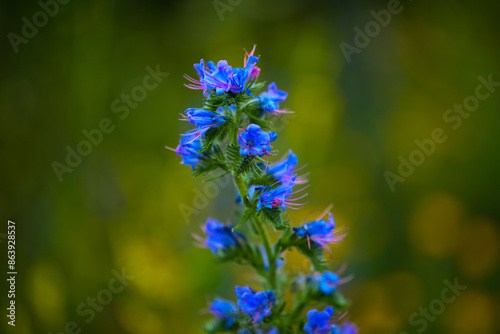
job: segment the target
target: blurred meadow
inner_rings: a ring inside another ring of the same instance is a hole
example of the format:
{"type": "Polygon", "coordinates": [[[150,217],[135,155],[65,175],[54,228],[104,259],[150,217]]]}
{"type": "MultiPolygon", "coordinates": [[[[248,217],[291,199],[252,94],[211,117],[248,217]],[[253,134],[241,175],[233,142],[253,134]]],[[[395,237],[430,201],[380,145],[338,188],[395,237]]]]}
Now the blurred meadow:
{"type": "MultiPolygon", "coordinates": [[[[216,264],[210,251],[194,247],[191,233],[198,233],[207,216],[226,221],[234,212],[234,186],[226,181],[210,186],[191,176],[191,169],[163,146],[177,146],[179,135],[190,127],[178,120],[180,111],[201,105],[202,93],[185,88],[183,74],[196,75],[192,65],[200,60],[228,60],[234,67],[242,66],[244,51],[256,44],[262,80],[273,81],[290,95],[282,106],[296,112],[282,120],[275,148],[282,154],[292,148],[311,175],[307,207],[289,214],[294,227],[332,202],[336,224],[350,228],[347,240],[333,250],[333,270],[347,264],[346,273],[356,276],[342,291],[353,302],[348,317],[359,325],[361,333],[426,333],[487,334],[500,333],[500,194],[500,130],[500,86],[483,87],[479,92],[488,98],[472,100],[482,79],[500,82],[499,3],[492,1],[402,1],[388,23],[346,59],[341,42],[355,47],[356,26],[363,31],[377,12],[388,9],[390,1],[219,0],[215,1],[60,1],[47,19],[30,38],[23,38],[23,17],[43,23],[42,5],[35,1],[4,1],[0,8],[0,22],[3,34],[0,91],[1,212],[0,239],[2,263],[6,263],[7,219],[16,222],[17,277],[16,288],[16,328],[9,326],[3,312],[0,333],[128,333],[132,334],[199,333],[206,316],[207,300],[216,296],[234,299],[234,285],[253,284],[255,274],[236,265],[216,264]],[[53,161],[66,165],[67,147],[75,150],[87,133],[100,127],[106,129],[97,145],[58,178],[53,161]],[[148,72],[158,70],[167,73],[139,100],[128,104],[121,99],[138,90],[148,72]],[[443,289],[457,280],[464,287],[451,302],[443,301],[443,289]],[[458,104],[480,102],[461,112],[446,112],[458,104]],[[401,157],[418,162],[400,173],[401,157]],[[418,154],[416,141],[427,143],[428,154],[418,154]],[[428,143],[435,129],[442,129],[439,142],[428,143]],[[387,175],[399,175],[398,181],[388,182],[387,175]],[[116,279],[124,271],[130,280],[116,279]],[[420,313],[424,307],[432,311],[426,316],[420,313]],[[13,43],[11,32],[20,37],[13,43]]],[[[309,263],[293,251],[287,255],[286,270],[307,272],[309,263]]],[[[7,308],[7,281],[0,279],[1,309],[7,308]]]]}

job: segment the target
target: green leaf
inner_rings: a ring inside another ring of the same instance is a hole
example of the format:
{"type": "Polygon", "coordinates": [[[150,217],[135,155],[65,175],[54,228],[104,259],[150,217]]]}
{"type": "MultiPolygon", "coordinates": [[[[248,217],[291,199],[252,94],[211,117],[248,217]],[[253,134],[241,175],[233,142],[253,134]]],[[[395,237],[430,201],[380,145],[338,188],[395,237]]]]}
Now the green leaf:
{"type": "Polygon", "coordinates": [[[197,165],[195,170],[193,173],[194,176],[206,175],[206,174],[219,168],[223,170],[227,171],[226,163],[225,161],[225,157],[218,145],[213,145],[210,154],[201,154],[200,161],[197,165]]]}
{"type": "Polygon", "coordinates": [[[242,218],[238,224],[233,228],[233,230],[238,228],[244,225],[255,213],[255,208],[253,207],[249,207],[251,208],[247,208],[243,214],[242,218]]]}
{"type": "Polygon", "coordinates": [[[284,230],[288,228],[289,226],[288,221],[284,219],[281,210],[277,208],[270,209],[266,207],[262,207],[262,209],[258,213],[262,216],[272,224],[275,229],[280,230],[284,230]]]}
{"type": "Polygon", "coordinates": [[[244,175],[253,179],[262,177],[263,173],[262,169],[257,165],[258,159],[254,156],[248,156],[242,157],[239,153],[239,148],[235,145],[228,145],[226,148],[226,155],[228,162],[227,166],[234,176],[244,175]]]}

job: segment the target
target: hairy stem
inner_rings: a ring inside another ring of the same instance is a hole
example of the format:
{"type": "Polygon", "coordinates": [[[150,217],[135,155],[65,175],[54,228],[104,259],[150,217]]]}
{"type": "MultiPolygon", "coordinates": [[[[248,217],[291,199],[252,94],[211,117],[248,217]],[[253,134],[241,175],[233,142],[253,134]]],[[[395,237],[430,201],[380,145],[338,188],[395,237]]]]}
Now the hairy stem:
{"type": "Polygon", "coordinates": [[[232,134],[232,138],[230,138],[232,144],[236,144],[237,142],[238,131],[240,120],[241,122],[242,109],[238,104],[236,107],[236,112],[234,120],[234,126],[232,134]]]}
{"type": "MultiPolygon", "coordinates": [[[[268,233],[261,219],[255,215],[251,218],[255,228],[261,239],[267,254],[269,266],[269,271],[267,275],[267,280],[271,290],[276,290],[276,256],[273,251],[268,233]]],[[[244,203],[245,203],[244,198],[248,196],[248,188],[243,177],[240,174],[234,177],[236,186],[244,203]]]]}

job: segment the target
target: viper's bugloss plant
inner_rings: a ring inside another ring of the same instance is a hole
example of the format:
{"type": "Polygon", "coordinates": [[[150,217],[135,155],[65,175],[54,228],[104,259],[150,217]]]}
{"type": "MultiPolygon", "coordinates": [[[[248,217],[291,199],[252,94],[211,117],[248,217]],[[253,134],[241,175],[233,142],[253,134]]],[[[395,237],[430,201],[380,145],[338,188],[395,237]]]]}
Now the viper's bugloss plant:
{"type": "Polygon", "coordinates": [[[190,88],[203,90],[204,101],[202,108],[189,108],[180,116],[196,127],[180,137],[180,143],[175,149],[167,147],[182,158],[182,164],[191,166],[196,176],[217,173],[211,180],[228,175],[234,180],[238,210],[232,223],[225,224],[209,217],[202,227],[205,236],[194,235],[200,246],[211,250],[218,259],[253,266],[262,284],[255,290],[247,286],[235,288],[235,302],[215,297],[207,309],[214,317],[203,327],[208,333],[227,332],[242,334],[304,333],[313,334],[353,334],[358,332],[357,327],[345,320],[348,303],[338,291],[339,286],[349,281],[350,277],[343,278],[337,273],[328,270],[331,250],[328,245],[343,241],[347,231],[336,227],[330,206],[314,220],[292,227],[287,218],[287,210],[302,208],[308,181],[304,175],[298,175],[298,157],[291,151],[275,163],[268,160],[277,154],[273,149],[272,144],[278,136],[268,115],[285,114],[291,111],[281,110],[279,104],[285,101],[288,94],[278,88],[273,81],[264,92],[265,83],[257,81],[261,70],[256,65],[259,61],[254,49],[245,55],[243,67],[234,69],[224,59],[217,63],[201,61],[194,65],[198,78],[184,76],[192,83],[185,85],[190,88]],[[295,276],[282,269],[285,252],[294,248],[311,261],[311,273],[295,276]],[[282,233],[273,244],[266,230],[271,227],[282,233]]]}

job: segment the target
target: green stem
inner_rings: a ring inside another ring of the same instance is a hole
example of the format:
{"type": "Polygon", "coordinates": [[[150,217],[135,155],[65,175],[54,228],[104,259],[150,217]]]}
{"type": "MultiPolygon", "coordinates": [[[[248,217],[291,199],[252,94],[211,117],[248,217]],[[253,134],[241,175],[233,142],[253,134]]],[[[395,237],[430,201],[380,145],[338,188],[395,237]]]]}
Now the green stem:
{"type": "Polygon", "coordinates": [[[236,107],[236,112],[234,120],[234,125],[231,141],[232,144],[237,144],[238,128],[241,121],[242,112],[242,108],[238,105],[236,107]]]}
{"type": "MultiPolygon", "coordinates": [[[[276,257],[271,246],[270,239],[264,224],[260,218],[255,215],[252,218],[254,226],[262,241],[267,254],[269,265],[269,271],[267,277],[268,283],[272,291],[276,289],[276,257]]],[[[245,203],[244,199],[248,194],[248,188],[243,178],[239,175],[234,177],[236,186],[244,203],[245,203]]]]}

